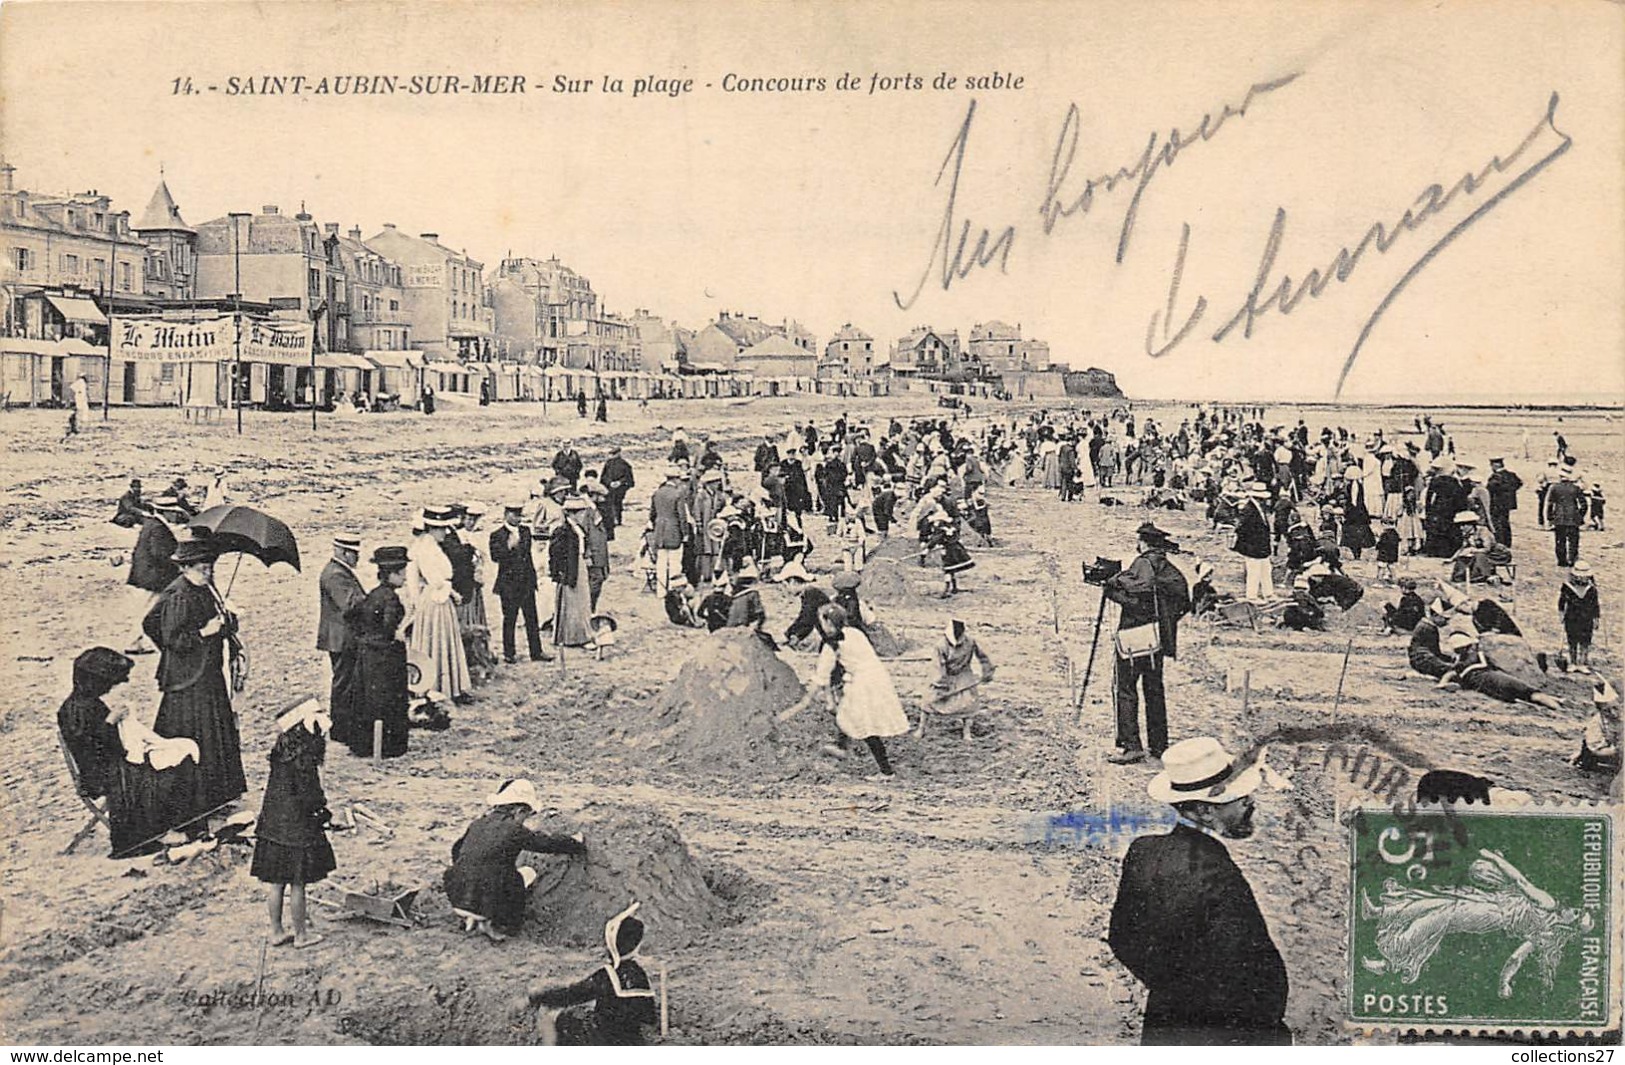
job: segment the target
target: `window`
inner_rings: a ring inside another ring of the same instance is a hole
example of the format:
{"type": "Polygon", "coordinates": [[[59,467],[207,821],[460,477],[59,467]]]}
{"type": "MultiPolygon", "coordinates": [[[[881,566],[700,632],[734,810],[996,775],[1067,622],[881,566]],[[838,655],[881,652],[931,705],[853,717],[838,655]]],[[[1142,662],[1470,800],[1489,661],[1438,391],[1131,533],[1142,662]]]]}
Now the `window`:
{"type": "Polygon", "coordinates": [[[165,362],[160,364],[160,379],[161,383],[166,385],[173,384],[175,377],[176,363],[165,362]]]}
{"type": "Polygon", "coordinates": [[[132,290],[132,264],[127,262],[119,263],[120,271],[120,287],[126,291],[132,290]]]}
{"type": "Polygon", "coordinates": [[[98,284],[104,283],[106,278],[106,260],[96,259],[92,263],[94,275],[98,284]]]}
{"type": "Polygon", "coordinates": [[[12,258],[17,270],[26,272],[33,267],[33,256],[30,249],[17,247],[12,249],[12,258]]]}
{"type": "Polygon", "coordinates": [[[64,273],[78,275],[80,265],[78,256],[74,254],[64,254],[62,257],[62,269],[64,273]]]}
{"type": "Polygon", "coordinates": [[[319,299],[321,294],[321,274],[319,270],[312,268],[308,270],[309,280],[309,290],[310,294],[313,299],[319,299]]]}

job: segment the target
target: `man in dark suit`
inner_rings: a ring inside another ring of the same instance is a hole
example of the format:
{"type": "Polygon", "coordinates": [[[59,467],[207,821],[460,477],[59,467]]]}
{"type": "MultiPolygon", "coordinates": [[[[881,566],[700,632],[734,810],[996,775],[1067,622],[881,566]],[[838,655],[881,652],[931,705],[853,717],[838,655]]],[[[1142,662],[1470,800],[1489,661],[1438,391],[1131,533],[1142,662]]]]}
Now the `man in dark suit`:
{"type": "Polygon", "coordinates": [[[516,625],[521,614],[524,618],[530,659],[534,661],[549,661],[552,657],[541,645],[536,603],[537,575],[532,550],[532,533],[524,524],[524,505],[515,503],[504,507],[504,523],[492,532],[489,539],[489,557],[497,566],[497,574],[492,587],[500,602],[503,614],[502,631],[504,661],[512,665],[516,660],[516,625]]]}
{"type": "Polygon", "coordinates": [[[332,671],[329,706],[335,722],[348,719],[355,674],[354,638],[345,620],[346,613],[366,597],[366,592],[353,570],[359,559],[361,540],[352,536],[336,536],[333,541],[333,555],[319,576],[319,619],[316,647],[329,653],[332,671]]]}
{"type": "Polygon", "coordinates": [[[1257,604],[1275,598],[1271,568],[1273,545],[1270,519],[1267,511],[1270,495],[1267,485],[1261,481],[1255,481],[1247,486],[1248,499],[1239,507],[1235,531],[1236,539],[1233,549],[1242,556],[1244,563],[1244,598],[1257,604]]]}
{"type": "Polygon", "coordinates": [[[131,589],[131,608],[134,615],[135,639],[125,652],[128,656],[150,654],[155,652],[142,628],[142,622],[162,591],[179,576],[179,570],[172,558],[178,543],[173,529],[183,527],[187,515],[176,496],[166,494],[151,499],[131,555],[127,584],[131,589]]]}
{"type": "Polygon", "coordinates": [[[673,583],[682,583],[682,559],[684,545],[692,540],[694,533],[693,517],[688,503],[689,494],[683,470],[679,466],[671,465],[666,470],[664,483],[651,495],[649,544],[655,555],[658,590],[662,596],[669,591],[673,583]]]}
{"type": "Polygon", "coordinates": [[[635,478],[631,466],[625,459],[619,446],[611,447],[609,458],[604,461],[601,476],[601,483],[608,493],[608,499],[612,516],[612,528],[622,525],[625,498],[628,492],[635,484],[635,478]]]}
{"type": "Polygon", "coordinates": [[[1544,506],[1545,523],[1554,531],[1557,565],[1561,567],[1571,567],[1578,558],[1580,546],[1580,531],[1587,513],[1588,503],[1585,493],[1579,486],[1577,476],[1572,468],[1564,467],[1560,474],[1560,479],[1548,489],[1544,506]]]}
{"type": "Polygon", "coordinates": [[[1283,1021],[1289,985],[1285,967],[1248,883],[1221,840],[1252,836],[1253,797],[1263,775],[1258,764],[1238,765],[1215,739],[1202,737],[1176,743],[1164,753],[1165,770],[1149,783],[1150,796],[1173,805],[1179,819],[1170,833],[1134,839],[1126,853],[1107,938],[1113,953],[1149,991],[1141,1036],[1142,1045],[1290,1045],[1292,1035],[1283,1021]]]}
{"type": "Polygon", "coordinates": [[[1163,676],[1164,660],[1176,658],[1178,622],[1190,611],[1191,603],[1188,581],[1166,556],[1178,547],[1153,523],[1143,523],[1136,532],[1140,554],[1126,569],[1106,581],[1102,595],[1121,606],[1118,632],[1155,624],[1157,628],[1157,650],[1126,658],[1118,647],[1114,656],[1115,672],[1116,750],[1107,760],[1123,765],[1144,761],[1148,746],[1151,757],[1160,757],[1168,744],[1167,714],[1163,676]],[[1139,690],[1145,695],[1145,746],[1142,746],[1139,722],[1139,690]]]}

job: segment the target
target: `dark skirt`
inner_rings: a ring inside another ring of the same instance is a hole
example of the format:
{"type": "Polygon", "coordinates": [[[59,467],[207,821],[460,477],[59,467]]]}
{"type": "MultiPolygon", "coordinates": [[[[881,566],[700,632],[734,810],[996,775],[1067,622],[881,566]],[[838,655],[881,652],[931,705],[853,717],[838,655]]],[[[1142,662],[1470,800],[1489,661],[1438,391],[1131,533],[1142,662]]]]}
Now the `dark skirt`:
{"type": "Polygon", "coordinates": [[[367,757],[373,753],[373,721],[383,721],[382,756],[397,757],[407,753],[409,729],[408,712],[407,659],[405,644],[393,640],[386,644],[361,644],[357,647],[351,722],[343,740],[355,756],[367,757]]]}
{"type": "Polygon", "coordinates": [[[177,776],[183,769],[196,767],[189,761],[174,769],[159,771],[146,764],[132,764],[120,758],[110,777],[107,798],[107,808],[111,838],[110,857],[116,859],[138,856],[156,849],[156,840],[191,818],[171,813],[180,805],[171,799],[170,792],[178,786],[184,790],[192,784],[191,774],[177,776]]]}
{"type": "Polygon", "coordinates": [[[1578,644],[1589,645],[1593,639],[1596,619],[1589,615],[1577,615],[1572,612],[1563,618],[1563,625],[1567,641],[1572,644],[1578,644]]]}
{"type": "Polygon", "coordinates": [[[527,894],[523,879],[517,868],[511,861],[503,863],[477,862],[456,863],[445,871],[443,885],[451,905],[455,908],[487,918],[496,931],[511,934],[520,930],[523,924],[527,900],[527,894]]]}
{"type": "Polygon", "coordinates": [[[1460,680],[1464,688],[1482,693],[1505,702],[1527,701],[1535,693],[1536,689],[1508,674],[1494,669],[1473,670],[1460,680]]]}
{"type": "Polygon", "coordinates": [[[942,546],[942,568],[944,573],[955,574],[974,567],[975,563],[961,542],[957,539],[951,539],[944,542],[942,546]]]}
{"type": "Polygon", "coordinates": [[[336,869],[336,861],[330,844],[324,837],[318,841],[297,845],[288,845],[265,839],[256,840],[250,871],[253,877],[267,883],[280,884],[308,884],[321,880],[336,869]]]}
{"type": "Polygon", "coordinates": [[[164,693],[153,728],[160,736],[192,739],[199,747],[198,763],[188,761],[161,774],[174,777],[164,782],[167,819],[176,827],[192,822],[241,797],[247,791],[241,756],[240,739],[223,672],[208,669],[201,680],[189,688],[164,693]]]}

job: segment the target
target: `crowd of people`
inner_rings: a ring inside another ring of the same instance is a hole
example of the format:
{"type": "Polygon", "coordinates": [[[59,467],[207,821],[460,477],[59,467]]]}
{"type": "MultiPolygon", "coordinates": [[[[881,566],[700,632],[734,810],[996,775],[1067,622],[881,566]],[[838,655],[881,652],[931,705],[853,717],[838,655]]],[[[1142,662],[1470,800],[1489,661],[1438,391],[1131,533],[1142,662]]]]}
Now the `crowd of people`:
{"type": "MultiPolygon", "coordinates": [[[[775,651],[816,650],[808,694],[783,717],[823,704],[833,724],[832,758],[862,743],[880,783],[896,778],[888,743],[933,718],[955,721],[969,742],[995,662],[957,610],[945,612],[930,690],[905,701],[878,650],[885,629],[859,595],[874,552],[895,536],[912,540],[907,557],[937,567],[945,600],[976,565],[963,536],[994,547],[992,502],[1016,487],[1052,490],[1061,503],[1143,506],[1133,556],[1085,568],[1118,615],[1109,638],[1116,764],[1152,763],[1149,794],[1177,810],[1175,831],[1129,848],[1108,939],[1124,966],[1149,987],[1145,1041],[1285,1039],[1286,973],[1245,880],[1220,841],[1250,834],[1253,797],[1268,769],[1231,757],[1213,737],[1171,735],[1164,675],[1186,616],[1267,618],[1287,631],[1327,628],[1329,605],[1347,613],[1373,587],[1394,587],[1399,599],[1383,608],[1383,633],[1404,635],[1409,667],[1443,687],[1563,711],[1542,681],[1556,671],[1591,675],[1591,646],[1601,612],[1594,570],[1580,554],[1580,525],[1601,526],[1603,502],[1565,443],[1538,482],[1537,526],[1551,528],[1562,579],[1554,601],[1566,639],[1562,649],[1536,650],[1514,618],[1513,518],[1525,483],[1496,455],[1482,480],[1438,421],[1420,416],[1404,435],[1265,424],[1262,408],[1196,408],[1176,426],[1123,407],[1107,411],[1037,411],[1023,419],[807,423],[762,438],[746,461],[730,461],[709,435],[673,432],[638,536],[625,535],[635,470],[617,446],[593,465],[566,439],[527,498],[503,502],[501,523],[486,534],[481,504],[437,502],[420,509],[401,543],[372,546],[373,588],[358,577],[363,541],[340,534],[320,575],[316,645],[331,661],[327,702],[307,699],[279,714],[264,801],[256,823],[253,875],[266,883],[272,945],[315,946],[303,890],[333,872],[332,819],[318,773],[330,738],[361,759],[406,756],[413,728],[443,729],[498,669],[517,665],[520,625],[531,662],[607,645],[620,622],[601,607],[617,539],[675,626],[746,629],[775,651]],[[1154,518],[1197,508],[1240,563],[1232,583],[1184,548],[1154,518]],[[1222,957],[1249,972],[1247,1003],[1192,982],[1222,957]],[[1227,906],[1224,929],[1203,939],[1175,929],[1178,911],[1227,906]],[[799,611],[778,636],[760,594],[765,583],[791,587],[799,611]],[[486,607],[488,591],[501,611],[500,664],[486,607]],[[1170,889],[1190,861],[1216,872],[1170,889]]],[[[247,789],[233,700],[247,679],[237,608],[214,585],[215,545],[189,524],[203,508],[231,501],[223,470],[197,506],[184,479],[150,499],[133,480],[112,520],[138,532],[128,572],[135,632],[125,654],[99,645],[79,656],[59,721],[82,795],[107,802],[114,858],[207,839],[247,789]],[[155,648],[160,702],[151,722],[112,713],[103,700],[155,648]]],[[[521,853],[584,855],[586,840],[535,833],[524,822],[542,806],[529,780],[504,780],[453,849],[443,885],[465,930],[500,942],[520,930],[535,871],[519,865],[521,853]]],[[[533,991],[531,1005],[554,1010],[596,1001],[596,1011],[554,1026],[564,1040],[635,1042],[649,1021],[649,981],[633,958],[643,928],[630,911],[609,920],[610,963],[574,986],[533,991]]],[[[1599,676],[1575,764],[1587,772],[1618,772],[1618,694],[1599,676]]]]}

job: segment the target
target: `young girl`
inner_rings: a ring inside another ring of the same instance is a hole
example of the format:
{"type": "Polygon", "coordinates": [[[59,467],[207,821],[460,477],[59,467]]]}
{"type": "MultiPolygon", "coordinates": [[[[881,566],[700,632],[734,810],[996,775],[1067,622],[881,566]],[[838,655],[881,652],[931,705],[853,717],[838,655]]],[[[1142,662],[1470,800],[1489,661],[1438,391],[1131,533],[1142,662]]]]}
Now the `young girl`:
{"type": "Polygon", "coordinates": [[[1578,559],[1571,568],[1570,573],[1559,593],[1558,608],[1568,642],[1570,660],[1578,672],[1589,673],[1589,652],[1600,610],[1598,590],[1589,563],[1578,559]]]}
{"type": "Polygon", "coordinates": [[[279,735],[269,755],[271,767],[262,808],[255,830],[256,840],[250,874],[268,885],[267,907],[271,928],[271,945],[307,948],[322,942],[324,936],[308,931],[306,885],[320,880],[337,867],[325,830],[331,818],[317,771],[325,755],[326,738],[331,722],[314,699],[306,699],[277,717],[279,735]],[[293,933],[286,933],[283,922],[284,895],[291,892],[293,933]]]}
{"type": "Polygon", "coordinates": [[[992,680],[995,668],[991,659],[968,632],[963,620],[954,619],[949,624],[935,651],[938,676],[932,685],[933,694],[922,708],[919,731],[923,737],[927,713],[945,716],[958,715],[962,717],[963,739],[968,742],[972,738],[971,723],[983,710],[979,690],[980,686],[992,680]]]}
{"type": "Polygon", "coordinates": [[[838,734],[836,743],[824,751],[837,757],[848,751],[851,739],[863,740],[874,758],[880,773],[866,779],[873,781],[888,780],[895,775],[882,738],[907,734],[910,726],[890,676],[863,633],[848,626],[847,612],[833,603],[819,609],[818,624],[822,645],[813,683],[802,703],[780,715],[785,717],[812,701],[819,691],[825,692],[834,710],[838,734]]]}

